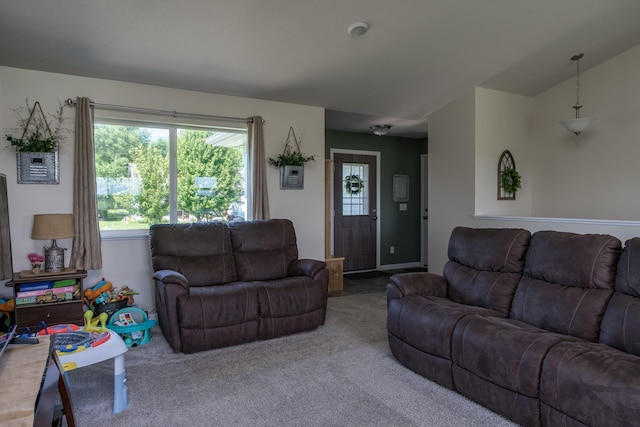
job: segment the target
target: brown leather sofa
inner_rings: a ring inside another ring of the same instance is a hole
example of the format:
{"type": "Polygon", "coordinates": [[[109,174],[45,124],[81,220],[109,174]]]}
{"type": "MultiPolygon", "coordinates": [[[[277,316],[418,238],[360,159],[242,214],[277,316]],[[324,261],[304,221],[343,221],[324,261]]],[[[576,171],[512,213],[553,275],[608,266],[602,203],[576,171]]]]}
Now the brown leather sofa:
{"type": "Polygon", "coordinates": [[[324,262],[307,259],[299,259],[295,231],[291,221],[284,218],[260,221],[241,221],[229,223],[155,224],[150,227],[150,247],[154,273],[156,308],[161,331],[174,351],[190,353],[262,339],[268,339],[313,329],[324,323],[327,303],[328,271],[324,262]]]}
{"type": "Polygon", "coordinates": [[[636,426],[640,417],[640,260],[640,237],[627,241],[621,255],[621,242],[613,236],[544,231],[535,233],[529,238],[529,232],[521,229],[475,229],[460,227],[453,230],[449,244],[449,259],[441,276],[423,273],[396,274],[388,286],[388,336],[392,353],[401,363],[428,378],[460,393],[520,424],[529,426],[636,426]]]}

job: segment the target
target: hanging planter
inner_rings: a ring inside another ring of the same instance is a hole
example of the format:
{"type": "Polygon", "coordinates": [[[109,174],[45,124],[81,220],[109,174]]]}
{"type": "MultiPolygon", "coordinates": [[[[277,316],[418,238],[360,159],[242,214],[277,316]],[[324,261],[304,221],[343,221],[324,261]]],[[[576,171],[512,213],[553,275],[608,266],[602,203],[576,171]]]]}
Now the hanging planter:
{"type": "Polygon", "coordinates": [[[362,179],[357,175],[350,175],[345,178],[345,192],[349,195],[357,195],[361,193],[364,188],[364,183],[362,179]]]}
{"type": "Polygon", "coordinates": [[[59,172],[58,151],[53,152],[17,152],[17,182],[20,184],[59,184],[59,172]]]}
{"type": "Polygon", "coordinates": [[[62,127],[64,119],[63,113],[64,107],[63,103],[49,122],[46,117],[39,102],[35,102],[31,108],[27,98],[25,106],[14,110],[19,117],[17,130],[21,132],[21,137],[6,135],[5,139],[11,146],[15,147],[17,154],[17,180],[19,184],[59,184],[59,174],[58,151],[62,137],[62,133],[66,131],[62,127]],[[29,113],[27,117],[23,115],[23,111],[29,113]],[[55,124],[53,130],[51,124],[55,124]]]}
{"type": "Polygon", "coordinates": [[[280,169],[280,189],[303,189],[304,181],[304,164],[315,159],[315,155],[307,156],[301,153],[300,147],[301,141],[299,142],[292,127],[290,127],[283,152],[276,157],[268,159],[269,164],[280,169]],[[292,147],[292,139],[295,146],[295,148],[292,147]]]}

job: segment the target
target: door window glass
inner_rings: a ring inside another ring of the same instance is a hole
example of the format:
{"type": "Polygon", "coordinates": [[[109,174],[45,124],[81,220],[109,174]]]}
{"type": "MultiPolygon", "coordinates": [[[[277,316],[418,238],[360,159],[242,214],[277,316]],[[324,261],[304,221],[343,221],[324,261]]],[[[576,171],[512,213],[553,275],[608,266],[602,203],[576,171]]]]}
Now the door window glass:
{"type": "Polygon", "coordinates": [[[369,165],[358,163],[343,163],[342,168],[343,185],[342,186],[343,216],[369,215],[369,199],[368,195],[369,173],[369,165]]]}

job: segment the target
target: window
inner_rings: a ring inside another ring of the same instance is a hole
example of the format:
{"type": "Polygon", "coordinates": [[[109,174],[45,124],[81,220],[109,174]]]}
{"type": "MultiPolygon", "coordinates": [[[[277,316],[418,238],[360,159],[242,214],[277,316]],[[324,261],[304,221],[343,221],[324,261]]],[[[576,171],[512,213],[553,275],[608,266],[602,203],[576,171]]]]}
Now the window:
{"type": "Polygon", "coordinates": [[[342,166],[343,184],[343,209],[342,216],[357,216],[368,215],[369,211],[368,183],[369,179],[369,165],[365,163],[349,163],[345,162],[342,166]]]}
{"type": "Polygon", "coordinates": [[[98,214],[101,232],[140,230],[146,232],[151,224],[160,223],[215,221],[226,221],[239,218],[244,220],[246,208],[244,170],[247,136],[246,130],[235,129],[195,127],[128,122],[110,122],[97,122],[94,127],[95,155],[97,186],[98,214]]]}

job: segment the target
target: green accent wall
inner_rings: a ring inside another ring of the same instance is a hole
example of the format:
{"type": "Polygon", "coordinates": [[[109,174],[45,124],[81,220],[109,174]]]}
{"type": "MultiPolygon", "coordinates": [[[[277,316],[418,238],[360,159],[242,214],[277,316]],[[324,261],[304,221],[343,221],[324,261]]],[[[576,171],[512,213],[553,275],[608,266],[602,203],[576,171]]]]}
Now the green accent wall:
{"type": "Polygon", "coordinates": [[[421,180],[420,176],[421,160],[421,154],[427,154],[427,139],[416,139],[385,136],[381,137],[374,135],[335,131],[325,131],[325,159],[331,159],[330,149],[358,150],[380,152],[380,220],[380,262],[382,266],[395,264],[414,263],[420,261],[421,242],[421,180]],[[399,211],[399,203],[392,201],[392,185],[393,175],[401,170],[410,177],[409,198],[406,211],[399,211]],[[390,254],[390,246],[395,246],[395,254],[390,254]]]}

